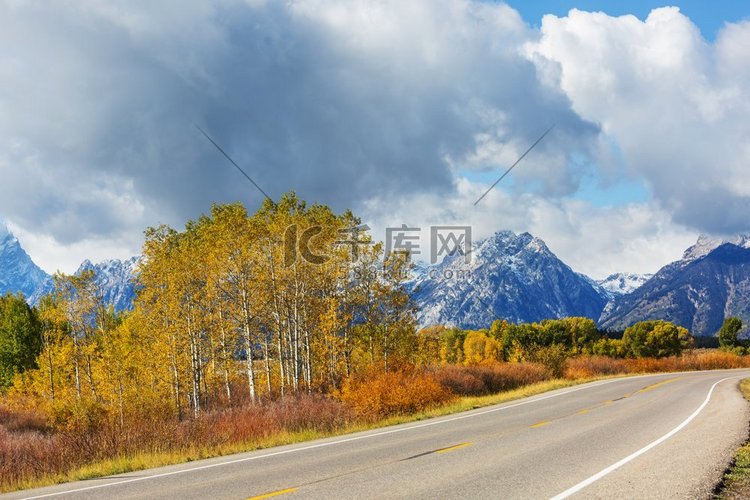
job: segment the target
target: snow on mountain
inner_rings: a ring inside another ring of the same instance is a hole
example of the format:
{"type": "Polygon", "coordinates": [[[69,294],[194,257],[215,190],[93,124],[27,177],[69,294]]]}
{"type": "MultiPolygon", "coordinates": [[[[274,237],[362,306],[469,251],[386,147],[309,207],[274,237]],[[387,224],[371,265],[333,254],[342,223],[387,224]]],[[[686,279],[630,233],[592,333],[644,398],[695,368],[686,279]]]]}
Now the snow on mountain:
{"type": "Polygon", "coordinates": [[[106,260],[95,264],[88,260],[84,261],[75,274],[79,274],[86,270],[93,270],[95,274],[94,279],[95,285],[105,304],[113,306],[116,311],[132,310],[135,297],[134,279],[137,273],[137,268],[140,258],[133,257],[127,260],[106,260]]]}
{"type": "Polygon", "coordinates": [[[0,220],[0,296],[9,293],[22,293],[30,303],[35,303],[45,293],[51,289],[51,277],[34,263],[22,247],[17,239],[8,229],[4,223],[0,220]]]}
{"type": "Polygon", "coordinates": [[[686,264],[704,256],[724,244],[729,243],[742,248],[750,248],[750,235],[737,235],[728,239],[714,238],[702,233],[699,237],[696,243],[690,247],[684,252],[682,260],[677,262],[681,264],[686,264]]]}
{"type": "Polygon", "coordinates": [[[630,293],[637,289],[641,286],[653,276],[653,274],[619,273],[615,273],[602,280],[597,280],[596,282],[600,288],[604,290],[611,298],[630,293]]]}
{"type": "Polygon", "coordinates": [[[470,262],[466,263],[463,255],[458,254],[446,257],[442,262],[421,272],[422,276],[414,282],[413,296],[419,308],[418,319],[422,326],[441,324],[458,326],[464,328],[486,328],[496,319],[505,319],[516,322],[539,321],[543,319],[576,316],[598,318],[607,300],[588,279],[576,273],[553,254],[542,240],[527,233],[517,235],[510,231],[502,231],[489,238],[476,242],[470,253],[470,262]]]}

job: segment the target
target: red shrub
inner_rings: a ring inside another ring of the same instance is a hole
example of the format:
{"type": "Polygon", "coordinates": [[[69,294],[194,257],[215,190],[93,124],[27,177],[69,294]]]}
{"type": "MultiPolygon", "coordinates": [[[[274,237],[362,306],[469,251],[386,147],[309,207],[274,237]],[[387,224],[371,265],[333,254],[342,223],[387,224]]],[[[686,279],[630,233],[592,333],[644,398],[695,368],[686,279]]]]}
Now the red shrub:
{"type": "Polygon", "coordinates": [[[285,429],[289,431],[315,430],[328,431],[341,427],[352,420],[354,416],[351,410],[340,402],[332,398],[319,395],[310,395],[305,394],[295,397],[284,398],[271,404],[267,407],[267,412],[271,418],[285,429]]]}
{"type": "Polygon", "coordinates": [[[0,425],[10,432],[39,431],[44,431],[48,429],[46,419],[44,415],[38,412],[23,410],[12,410],[4,406],[0,405],[0,425]]]}

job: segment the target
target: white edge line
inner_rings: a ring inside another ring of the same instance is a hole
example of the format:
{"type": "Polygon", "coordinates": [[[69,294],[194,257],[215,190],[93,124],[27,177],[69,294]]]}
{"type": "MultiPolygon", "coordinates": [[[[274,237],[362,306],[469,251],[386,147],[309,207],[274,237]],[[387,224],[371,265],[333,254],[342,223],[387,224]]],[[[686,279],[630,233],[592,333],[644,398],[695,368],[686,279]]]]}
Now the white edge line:
{"type": "Polygon", "coordinates": [[[119,481],[27,497],[23,497],[23,500],[29,500],[64,495],[141,481],[154,479],[244,462],[319,448],[387,435],[446,423],[505,410],[569,394],[575,392],[616,382],[621,382],[643,377],[642,376],[620,378],[588,384],[565,391],[490,409],[477,412],[467,413],[453,417],[431,421],[415,425],[332,441],[248,457],[211,464],[146,476],[126,479],[119,481]]]}
{"type": "Polygon", "coordinates": [[[585,488],[631,461],[672,437],[690,423],[708,404],[716,386],[722,382],[736,377],[726,377],[714,383],[709,390],[705,399],[701,405],[688,417],[676,427],[661,437],[635,452],[586,479],[557,495],[550,500],[563,500],[579,492],[585,488]]]}

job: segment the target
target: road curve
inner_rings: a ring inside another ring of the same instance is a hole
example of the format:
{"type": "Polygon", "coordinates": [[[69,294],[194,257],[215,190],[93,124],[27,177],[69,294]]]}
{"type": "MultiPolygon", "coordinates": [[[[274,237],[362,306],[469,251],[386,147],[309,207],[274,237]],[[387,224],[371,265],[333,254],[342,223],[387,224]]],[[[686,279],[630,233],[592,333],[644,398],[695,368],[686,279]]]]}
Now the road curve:
{"type": "Polygon", "coordinates": [[[737,388],[739,380],[750,376],[750,369],[651,375],[607,380],[546,393],[521,400],[444,417],[306,443],[9,494],[1,498],[230,498],[394,498],[708,498],[730,460],[735,449],[747,438],[750,410],[737,388]]]}

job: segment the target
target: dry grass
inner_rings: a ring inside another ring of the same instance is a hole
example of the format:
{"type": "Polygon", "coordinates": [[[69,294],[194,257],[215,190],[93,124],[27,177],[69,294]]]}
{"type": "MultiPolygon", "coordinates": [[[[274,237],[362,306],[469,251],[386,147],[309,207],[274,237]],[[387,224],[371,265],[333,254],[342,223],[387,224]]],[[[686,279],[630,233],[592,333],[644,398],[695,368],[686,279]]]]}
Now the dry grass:
{"type": "Polygon", "coordinates": [[[542,381],[551,378],[547,369],[543,365],[532,363],[506,363],[497,362],[493,363],[467,366],[447,365],[432,369],[435,379],[444,387],[459,396],[478,396],[507,391],[542,381]]]}
{"type": "Polygon", "coordinates": [[[62,429],[55,432],[39,426],[37,415],[0,409],[0,489],[9,490],[44,476],[60,476],[74,469],[98,462],[117,461],[118,457],[160,454],[180,456],[196,454],[196,450],[223,449],[239,443],[259,443],[277,436],[299,433],[323,434],[345,427],[354,419],[353,412],[340,402],[324,396],[302,395],[260,405],[209,412],[196,419],[181,421],[166,419],[145,418],[131,422],[124,430],[112,422],[105,421],[86,429],[62,429]]]}

